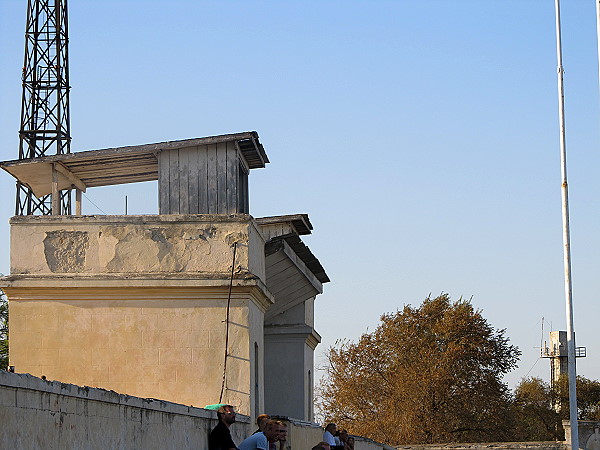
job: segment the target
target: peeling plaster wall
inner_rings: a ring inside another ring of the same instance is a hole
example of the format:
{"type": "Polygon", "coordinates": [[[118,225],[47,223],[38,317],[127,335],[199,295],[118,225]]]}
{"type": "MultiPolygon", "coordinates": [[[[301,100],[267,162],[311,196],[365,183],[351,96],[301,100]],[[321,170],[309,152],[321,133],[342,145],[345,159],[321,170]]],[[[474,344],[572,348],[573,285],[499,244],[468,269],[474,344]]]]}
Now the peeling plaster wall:
{"type": "Polygon", "coordinates": [[[85,275],[131,273],[175,273],[222,274],[230,272],[233,255],[233,243],[237,243],[235,271],[239,273],[250,273],[265,281],[264,256],[264,240],[251,217],[243,214],[221,216],[215,215],[111,216],[21,216],[11,218],[11,275],[75,273],[85,275]]]}
{"type": "MultiPolygon", "coordinates": [[[[236,247],[234,270],[236,275],[231,292],[229,351],[224,399],[249,415],[254,407],[254,342],[259,341],[262,353],[263,313],[272,301],[265,285],[264,240],[251,216],[243,214],[226,215],[98,216],[24,216],[11,218],[11,275],[3,279],[1,284],[9,299],[11,336],[10,343],[10,363],[19,371],[75,384],[106,388],[141,397],[154,397],[188,405],[201,406],[218,402],[222,384],[226,333],[226,318],[234,243],[236,247]]],[[[257,382],[263,389],[262,368],[257,382]]]]}

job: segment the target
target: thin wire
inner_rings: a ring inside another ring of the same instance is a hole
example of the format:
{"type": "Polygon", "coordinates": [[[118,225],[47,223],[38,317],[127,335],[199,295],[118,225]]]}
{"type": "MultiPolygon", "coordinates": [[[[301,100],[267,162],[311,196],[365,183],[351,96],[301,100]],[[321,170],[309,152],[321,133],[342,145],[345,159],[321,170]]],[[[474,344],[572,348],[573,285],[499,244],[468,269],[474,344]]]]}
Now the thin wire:
{"type": "Polygon", "coordinates": [[[536,365],[539,361],[541,359],[539,356],[533,365],[526,374],[524,378],[526,378],[536,365]]]}
{"type": "Polygon", "coordinates": [[[88,201],[100,211],[104,214],[107,215],[109,215],[104,211],[89,198],[86,194],[82,192],[82,193],[88,201]]]}
{"type": "Polygon", "coordinates": [[[237,242],[234,242],[233,257],[231,273],[229,289],[227,305],[226,316],[226,335],[225,344],[224,365],[221,389],[219,399],[220,404],[222,400],[225,387],[228,353],[229,329],[230,306],[233,281],[234,275],[236,254],[237,242]]]}

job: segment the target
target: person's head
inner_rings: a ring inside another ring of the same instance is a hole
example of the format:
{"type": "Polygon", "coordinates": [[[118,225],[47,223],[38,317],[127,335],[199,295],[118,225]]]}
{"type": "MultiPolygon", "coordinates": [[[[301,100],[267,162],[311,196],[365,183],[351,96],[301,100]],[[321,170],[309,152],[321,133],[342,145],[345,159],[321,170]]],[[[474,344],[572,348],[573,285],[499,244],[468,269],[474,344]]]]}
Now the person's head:
{"type": "Polygon", "coordinates": [[[222,422],[228,426],[234,423],[236,415],[233,405],[223,405],[218,408],[217,412],[217,416],[218,420],[222,422]]]}
{"type": "Polygon", "coordinates": [[[330,423],[325,427],[325,431],[327,431],[333,435],[336,433],[337,428],[335,423],[330,423]]]}
{"type": "Polygon", "coordinates": [[[281,442],[283,442],[287,441],[287,424],[283,422],[279,421],[278,422],[280,425],[280,431],[278,440],[281,442]]]}
{"type": "Polygon", "coordinates": [[[280,431],[283,427],[280,424],[281,422],[273,420],[269,420],[266,424],[263,432],[267,438],[268,442],[275,442],[279,440],[280,431]]]}
{"type": "Polygon", "coordinates": [[[318,444],[311,449],[312,450],[325,450],[325,447],[321,446],[323,445],[318,444]]]}
{"type": "Polygon", "coordinates": [[[270,420],[270,416],[267,414],[260,414],[257,418],[257,424],[260,431],[264,431],[264,430],[266,423],[270,420]]]}
{"type": "Polygon", "coordinates": [[[348,436],[349,438],[347,430],[343,429],[339,431],[339,435],[340,441],[345,442],[347,442],[348,436]]]}
{"type": "Polygon", "coordinates": [[[319,450],[331,450],[331,446],[326,442],[323,441],[323,442],[318,443],[317,446],[314,447],[313,450],[316,448],[319,450]]]}
{"type": "Polygon", "coordinates": [[[354,449],[355,440],[354,437],[350,436],[349,435],[346,443],[353,449],[354,449]]]}

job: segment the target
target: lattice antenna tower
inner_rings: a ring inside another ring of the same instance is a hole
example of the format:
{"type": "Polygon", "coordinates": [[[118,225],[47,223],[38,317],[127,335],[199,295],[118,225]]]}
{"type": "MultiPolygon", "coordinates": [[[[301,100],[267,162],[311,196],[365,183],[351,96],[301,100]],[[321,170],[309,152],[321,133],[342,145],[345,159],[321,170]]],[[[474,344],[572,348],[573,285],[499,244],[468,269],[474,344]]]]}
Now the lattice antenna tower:
{"type": "MultiPolygon", "coordinates": [[[[20,135],[19,159],[35,158],[57,154],[70,153],[69,73],[68,68],[68,35],[67,0],[28,0],[24,63],[22,79],[23,83],[20,135]]],[[[55,200],[53,209],[52,194],[37,198],[33,192],[27,185],[17,182],[16,207],[16,215],[47,214],[71,214],[71,190],[59,191],[59,201],[55,200]]]]}

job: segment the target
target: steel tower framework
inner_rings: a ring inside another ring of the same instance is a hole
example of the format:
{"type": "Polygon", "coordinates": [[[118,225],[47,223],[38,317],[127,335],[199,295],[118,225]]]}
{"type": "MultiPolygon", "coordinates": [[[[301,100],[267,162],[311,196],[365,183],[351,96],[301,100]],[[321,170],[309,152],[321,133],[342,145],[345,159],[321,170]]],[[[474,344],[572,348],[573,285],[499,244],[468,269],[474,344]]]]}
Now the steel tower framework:
{"type": "MultiPolygon", "coordinates": [[[[24,63],[22,79],[23,85],[20,134],[19,159],[35,158],[55,154],[70,153],[69,75],[68,68],[68,35],[67,0],[28,0],[24,63]]],[[[52,211],[52,198],[51,194],[37,198],[29,187],[17,181],[16,215],[47,214],[71,214],[71,190],[59,191],[60,202],[56,202],[60,211],[52,211]]]]}

